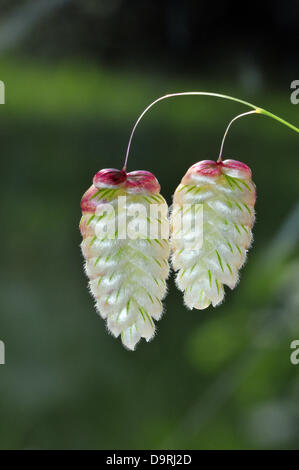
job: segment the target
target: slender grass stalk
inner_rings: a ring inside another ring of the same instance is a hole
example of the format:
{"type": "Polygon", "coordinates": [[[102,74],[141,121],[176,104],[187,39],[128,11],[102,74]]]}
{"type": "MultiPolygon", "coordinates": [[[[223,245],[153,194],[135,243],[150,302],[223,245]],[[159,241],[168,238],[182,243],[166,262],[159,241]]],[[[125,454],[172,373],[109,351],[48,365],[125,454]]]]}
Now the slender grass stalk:
{"type": "Polygon", "coordinates": [[[221,162],[222,160],[222,156],[224,143],[228,132],[233,122],[240,118],[248,115],[257,113],[256,109],[252,111],[246,112],[239,115],[238,115],[231,120],[228,125],[224,134],[221,144],[219,155],[217,162],[221,162]]]}
{"type": "Polygon", "coordinates": [[[132,140],[136,129],[139,123],[143,117],[147,112],[152,107],[157,103],[165,99],[181,96],[197,95],[206,96],[210,96],[229,100],[237,102],[253,109],[256,113],[264,115],[276,120],[282,124],[299,133],[299,128],[290,123],[276,115],[266,110],[246,101],[227,95],[217,93],[207,92],[202,92],[193,91],[189,92],[184,92],[168,94],[158,98],[149,105],[140,115],[135,123],[130,136],[127,148],[125,160],[123,170],[126,171],[129,154],[132,140]]]}

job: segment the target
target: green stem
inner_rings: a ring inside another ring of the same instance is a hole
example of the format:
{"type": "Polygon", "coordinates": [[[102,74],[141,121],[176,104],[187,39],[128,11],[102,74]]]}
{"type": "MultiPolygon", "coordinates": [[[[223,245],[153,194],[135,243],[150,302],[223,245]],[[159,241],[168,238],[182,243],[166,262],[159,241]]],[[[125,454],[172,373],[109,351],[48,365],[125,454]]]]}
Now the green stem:
{"type": "Polygon", "coordinates": [[[290,128],[295,131],[299,133],[299,129],[297,127],[283,119],[272,113],[266,110],[261,108],[257,108],[256,111],[257,112],[261,114],[265,115],[274,119],[290,128]]]}
{"type": "Polygon", "coordinates": [[[129,140],[123,170],[125,171],[127,167],[128,158],[130,150],[131,143],[136,129],[139,123],[142,118],[152,106],[161,101],[172,97],[194,95],[211,96],[229,100],[234,101],[249,107],[255,110],[255,112],[272,118],[284,125],[299,133],[299,128],[281,118],[274,114],[266,110],[255,105],[240,99],[227,95],[217,93],[207,92],[182,92],[178,93],[174,93],[165,95],[157,99],[148,106],[141,114],[138,118],[132,130],[129,140]]]}

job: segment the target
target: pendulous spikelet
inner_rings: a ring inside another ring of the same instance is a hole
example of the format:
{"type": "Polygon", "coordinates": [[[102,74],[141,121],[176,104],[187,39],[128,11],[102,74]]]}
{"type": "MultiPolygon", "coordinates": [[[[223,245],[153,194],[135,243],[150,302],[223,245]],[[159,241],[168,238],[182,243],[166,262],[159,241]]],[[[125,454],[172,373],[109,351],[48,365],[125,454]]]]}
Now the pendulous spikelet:
{"type": "Polygon", "coordinates": [[[168,238],[169,226],[166,202],[160,194],[160,185],[152,173],[144,171],[127,172],[113,169],[105,169],[97,173],[93,180],[93,184],[84,195],[81,202],[82,216],[80,228],[83,239],[81,247],[85,260],[85,270],[88,277],[90,290],[95,300],[97,310],[106,321],[108,330],[117,338],[120,334],[124,346],[133,351],[141,336],[148,341],[154,336],[155,330],[154,320],[160,320],[162,313],[162,300],[166,292],[166,281],[169,271],[168,259],[169,255],[169,243],[168,238]]]}
{"type": "Polygon", "coordinates": [[[188,170],[175,192],[171,220],[171,235],[172,261],[173,269],[177,271],[176,282],[178,287],[184,294],[185,304],[191,309],[205,309],[211,304],[215,306],[221,303],[224,297],[224,285],[234,288],[238,281],[238,272],[245,261],[247,252],[252,240],[252,229],[255,217],[254,208],[256,197],[255,185],[252,181],[250,168],[243,163],[233,160],[217,161],[204,160],[197,163],[188,170]],[[201,213],[202,219],[201,232],[195,231],[194,226],[201,213]]]}

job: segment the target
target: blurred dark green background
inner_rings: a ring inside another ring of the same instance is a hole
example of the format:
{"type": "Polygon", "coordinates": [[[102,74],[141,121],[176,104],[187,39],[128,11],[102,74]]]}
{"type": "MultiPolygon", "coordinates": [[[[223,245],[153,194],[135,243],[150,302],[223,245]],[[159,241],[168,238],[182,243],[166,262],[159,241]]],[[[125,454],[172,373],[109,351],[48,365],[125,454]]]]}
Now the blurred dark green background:
{"type": "MultiPolygon", "coordinates": [[[[203,90],[231,94],[265,108],[299,126],[299,107],[290,103],[290,81],[299,79],[298,54],[294,49],[298,20],[298,4],[273,2],[270,16],[262,28],[268,11],[265,5],[245,18],[241,12],[235,30],[230,22],[231,5],[214,12],[203,2],[159,2],[99,1],[1,1],[0,58],[0,78],[6,85],[6,104],[0,106],[2,228],[1,232],[0,339],[6,344],[6,365],[0,366],[0,449],[222,449],[299,448],[299,367],[290,363],[290,342],[299,338],[299,275],[298,134],[263,116],[250,116],[235,124],[226,141],[224,156],[249,163],[258,192],[255,240],[237,288],[226,295],[225,303],[216,309],[186,311],[171,276],[164,317],[158,324],[158,334],[151,343],[140,342],[135,353],[125,351],[120,342],[107,334],[104,323],[96,313],[87,286],[79,244],[80,199],[97,170],[107,167],[121,168],[131,127],[143,108],[160,95],[174,91],[203,90]],[[259,19],[254,30],[250,21],[255,13],[259,19]]],[[[151,110],[138,128],[130,151],[129,170],[143,169],[152,171],[158,178],[168,203],[183,174],[191,164],[202,159],[216,159],[226,123],[235,115],[246,110],[244,106],[208,97],[186,97],[164,101],[151,110]]]]}

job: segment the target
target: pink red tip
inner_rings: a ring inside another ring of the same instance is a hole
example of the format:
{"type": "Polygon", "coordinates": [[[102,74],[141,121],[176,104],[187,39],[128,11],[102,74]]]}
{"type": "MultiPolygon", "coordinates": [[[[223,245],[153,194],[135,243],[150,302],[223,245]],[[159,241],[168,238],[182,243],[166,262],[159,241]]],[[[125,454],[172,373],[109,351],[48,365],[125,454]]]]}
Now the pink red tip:
{"type": "Polygon", "coordinates": [[[159,193],[160,189],[160,185],[158,181],[154,175],[148,171],[138,170],[139,171],[134,171],[127,174],[127,179],[126,188],[134,190],[137,192],[144,190],[151,193],[159,193]]]}
{"type": "Polygon", "coordinates": [[[111,169],[103,169],[96,174],[93,179],[93,184],[98,188],[102,188],[108,186],[122,187],[129,190],[133,192],[142,192],[144,191],[152,193],[158,193],[160,190],[160,186],[155,176],[151,173],[147,171],[140,170],[127,173],[123,170],[111,169]]]}
{"type": "Polygon", "coordinates": [[[127,176],[125,171],[121,170],[113,169],[108,168],[110,169],[104,169],[100,171],[94,176],[93,181],[94,185],[98,187],[102,187],[106,185],[113,185],[117,186],[121,184],[126,181],[127,176]]]}
{"type": "Polygon", "coordinates": [[[228,159],[224,161],[216,162],[212,160],[205,160],[198,162],[192,166],[187,172],[186,176],[191,173],[196,173],[203,176],[212,177],[216,177],[222,174],[229,174],[240,173],[240,177],[243,177],[247,179],[251,179],[251,171],[249,167],[245,164],[239,161],[228,159]]]}

